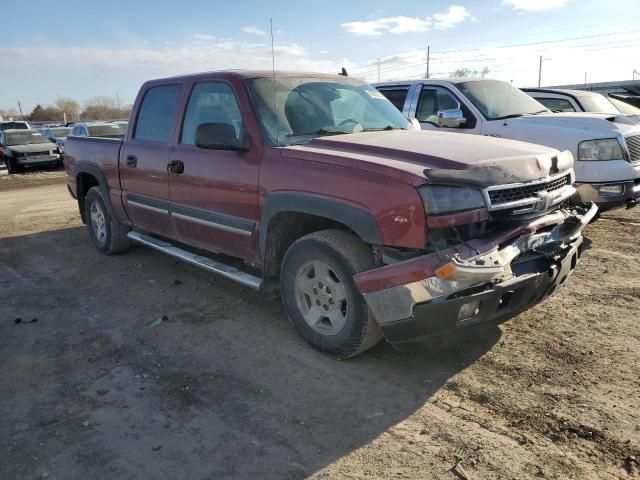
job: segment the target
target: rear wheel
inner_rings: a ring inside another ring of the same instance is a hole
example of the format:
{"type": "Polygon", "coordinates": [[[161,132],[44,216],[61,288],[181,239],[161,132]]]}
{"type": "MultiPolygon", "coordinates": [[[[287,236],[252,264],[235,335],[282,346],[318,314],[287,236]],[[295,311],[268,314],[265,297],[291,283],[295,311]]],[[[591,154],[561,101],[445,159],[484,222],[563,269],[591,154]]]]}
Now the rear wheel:
{"type": "Polygon", "coordinates": [[[108,255],[113,254],[120,253],[126,250],[130,247],[130,241],[127,236],[129,229],[128,227],[119,223],[111,214],[102,192],[99,187],[92,187],[88,191],[84,202],[89,235],[95,247],[100,251],[108,255]]]}
{"type": "Polygon", "coordinates": [[[326,230],[307,235],[294,242],[285,255],[281,269],[281,292],[285,309],[289,318],[301,336],[316,349],[340,359],[353,357],[376,345],[382,339],[382,334],[353,280],[354,274],[374,267],[372,250],[351,233],[340,230],[326,230]]]}

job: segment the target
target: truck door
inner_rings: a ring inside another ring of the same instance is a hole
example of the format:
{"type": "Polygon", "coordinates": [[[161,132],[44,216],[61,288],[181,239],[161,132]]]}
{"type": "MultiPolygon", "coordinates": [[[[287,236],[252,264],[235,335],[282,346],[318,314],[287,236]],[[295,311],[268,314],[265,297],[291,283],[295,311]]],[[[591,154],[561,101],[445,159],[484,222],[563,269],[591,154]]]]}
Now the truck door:
{"type": "Polygon", "coordinates": [[[181,84],[170,84],[151,87],[145,93],[138,110],[131,134],[122,146],[120,157],[120,177],[123,188],[123,199],[126,212],[133,224],[141,229],[168,237],[172,237],[172,227],[169,217],[169,197],[167,165],[169,158],[169,151],[175,128],[175,121],[180,93],[181,84]]]}
{"type": "Polygon", "coordinates": [[[449,90],[441,86],[429,85],[422,85],[421,89],[417,94],[418,98],[414,108],[414,112],[415,117],[420,123],[423,130],[447,131],[478,134],[479,133],[479,123],[476,117],[466,105],[449,90]],[[465,120],[460,126],[455,128],[443,127],[438,126],[438,112],[452,109],[461,109],[465,120]]]}
{"type": "Polygon", "coordinates": [[[225,130],[236,139],[246,138],[245,122],[238,99],[231,85],[224,81],[209,80],[192,84],[175,147],[170,154],[169,173],[169,186],[172,222],[179,241],[199,248],[247,259],[252,257],[253,232],[259,219],[257,195],[258,173],[261,145],[253,145],[246,151],[225,149],[225,144],[201,146],[196,146],[198,127],[205,123],[210,129],[225,130]]]}

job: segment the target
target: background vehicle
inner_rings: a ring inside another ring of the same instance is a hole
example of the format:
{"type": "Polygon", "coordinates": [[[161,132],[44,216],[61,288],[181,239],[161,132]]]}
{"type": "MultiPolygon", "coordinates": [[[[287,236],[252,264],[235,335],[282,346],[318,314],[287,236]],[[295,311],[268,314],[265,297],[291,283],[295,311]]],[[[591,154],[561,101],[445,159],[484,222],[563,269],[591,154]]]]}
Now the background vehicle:
{"type": "Polygon", "coordinates": [[[575,267],[581,251],[581,229],[598,211],[594,204],[565,209],[564,202],[574,194],[571,154],[546,147],[490,138],[417,131],[374,87],[343,76],[242,71],[200,74],[145,82],[138,95],[125,141],[69,136],[66,147],[67,188],[76,199],[94,245],[106,255],[125,251],[133,240],[271,295],[281,294],[288,317],[302,337],[316,349],[339,358],[353,357],[376,344],[383,336],[396,347],[419,338],[433,338],[480,322],[505,320],[554,293],[575,267]],[[190,249],[220,252],[243,260],[254,273],[203,256],[190,249]]]}
{"type": "Polygon", "coordinates": [[[19,130],[10,130],[0,131],[0,157],[5,163],[9,174],[14,174],[22,171],[25,166],[48,165],[62,165],[62,160],[56,145],[50,142],[44,135],[34,130],[19,130]]]}
{"type": "Polygon", "coordinates": [[[62,154],[64,150],[64,146],[66,139],[67,135],[70,133],[71,129],[70,127],[58,126],[50,126],[48,127],[43,127],[40,131],[44,136],[48,138],[51,142],[56,144],[60,152],[62,154]]]}
{"type": "Polygon", "coordinates": [[[106,122],[89,122],[87,123],[74,123],[68,136],[112,138],[117,139],[122,139],[126,132],[117,124],[106,122]]]}
{"type": "Polygon", "coordinates": [[[23,121],[4,121],[0,122],[0,131],[8,130],[21,129],[29,129],[31,128],[29,124],[27,122],[23,121]]]}
{"type": "Polygon", "coordinates": [[[594,201],[603,209],[625,206],[635,206],[640,196],[640,126],[625,116],[616,117],[614,121],[606,114],[573,113],[553,114],[544,106],[517,88],[512,88],[509,83],[496,80],[473,78],[452,78],[386,83],[377,85],[378,89],[394,103],[409,118],[417,118],[423,129],[466,133],[522,140],[570,151],[576,160],[575,167],[578,194],[575,201],[594,201]]]}
{"type": "Polygon", "coordinates": [[[640,115],[640,108],[639,108],[610,95],[608,98],[616,107],[621,113],[631,115],[640,115]]]}
{"type": "MultiPolygon", "coordinates": [[[[596,92],[564,89],[524,88],[522,90],[553,112],[580,112],[603,113],[613,115],[625,114],[614,100],[596,92]]],[[[635,108],[618,100],[615,101],[626,105],[625,109],[635,108]]]]}

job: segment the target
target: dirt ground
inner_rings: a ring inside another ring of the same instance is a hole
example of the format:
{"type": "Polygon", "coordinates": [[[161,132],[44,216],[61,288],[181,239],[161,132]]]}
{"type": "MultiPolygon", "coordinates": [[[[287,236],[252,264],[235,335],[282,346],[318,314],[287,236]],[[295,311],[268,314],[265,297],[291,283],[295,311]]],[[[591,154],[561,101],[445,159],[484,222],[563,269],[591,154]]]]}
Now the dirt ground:
{"type": "Polygon", "coordinates": [[[314,478],[518,479],[531,478],[584,479],[639,478],[640,444],[640,210],[611,212],[585,230],[590,247],[561,293],[498,328],[485,328],[457,348],[435,354],[420,350],[402,354],[384,343],[355,360],[337,362],[306,347],[289,325],[278,302],[141,246],[113,258],[101,255],[92,247],[64,183],[64,172],[50,171],[11,177],[0,174],[0,479],[255,479],[314,478]],[[155,326],[163,314],[167,320],[155,326]]]}

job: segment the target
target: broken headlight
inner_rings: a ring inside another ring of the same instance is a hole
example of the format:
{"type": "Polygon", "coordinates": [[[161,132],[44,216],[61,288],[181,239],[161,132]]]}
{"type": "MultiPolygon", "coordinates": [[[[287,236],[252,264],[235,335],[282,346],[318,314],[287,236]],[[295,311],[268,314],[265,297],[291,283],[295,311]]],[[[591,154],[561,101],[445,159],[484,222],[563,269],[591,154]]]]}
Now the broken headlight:
{"type": "Polygon", "coordinates": [[[478,190],[468,188],[430,185],[419,188],[419,192],[423,201],[425,211],[427,215],[434,215],[449,214],[469,210],[485,208],[485,202],[482,193],[478,190]]]}

